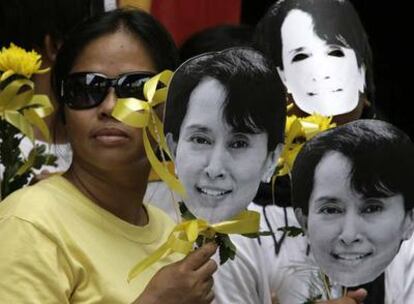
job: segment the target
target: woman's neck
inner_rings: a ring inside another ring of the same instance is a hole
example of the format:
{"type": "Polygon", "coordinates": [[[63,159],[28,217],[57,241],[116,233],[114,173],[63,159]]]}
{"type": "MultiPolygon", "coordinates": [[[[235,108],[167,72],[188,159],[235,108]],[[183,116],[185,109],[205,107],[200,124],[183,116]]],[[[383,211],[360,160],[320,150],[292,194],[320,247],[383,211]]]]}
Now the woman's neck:
{"type": "Polygon", "coordinates": [[[131,168],[123,170],[115,169],[108,172],[94,168],[93,170],[86,165],[81,165],[74,162],[64,176],[72,183],[86,196],[92,201],[104,209],[110,212],[123,220],[135,225],[142,226],[148,224],[148,216],[143,205],[143,199],[146,189],[148,176],[150,168],[149,164],[141,167],[140,170],[136,168],[131,168]]]}

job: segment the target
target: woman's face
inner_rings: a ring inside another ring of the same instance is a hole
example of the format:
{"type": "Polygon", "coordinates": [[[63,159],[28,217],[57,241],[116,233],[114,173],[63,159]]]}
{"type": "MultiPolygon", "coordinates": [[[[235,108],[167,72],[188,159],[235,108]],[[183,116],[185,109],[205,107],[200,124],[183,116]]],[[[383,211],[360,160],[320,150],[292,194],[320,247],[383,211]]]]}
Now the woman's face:
{"type": "Polygon", "coordinates": [[[346,286],[355,286],[372,281],[381,274],[399,250],[401,241],[411,236],[413,223],[411,215],[406,214],[404,207],[404,199],[402,195],[394,195],[386,198],[366,197],[352,189],[350,181],[351,163],[349,159],[339,152],[332,152],[325,155],[317,166],[314,175],[314,187],[310,198],[307,232],[312,252],[317,263],[333,282],[346,286]]]}
{"type": "MultiPolygon", "coordinates": [[[[111,113],[117,99],[113,88],[110,88],[108,93],[103,102],[95,107],[84,110],[74,110],[65,106],[66,130],[74,153],[73,162],[91,165],[95,168],[116,170],[126,168],[137,168],[136,165],[142,166],[143,163],[149,167],[142,141],[142,130],[129,127],[113,118],[111,113]]],[[[102,74],[110,78],[115,78],[120,74],[139,71],[148,72],[155,72],[154,64],[144,45],[130,34],[118,29],[115,33],[103,36],[89,43],[83,50],[75,61],[70,73],[81,72],[94,72],[102,74]]]]}
{"type": "Polygon", "coordinates": [[[218,81],[212,78],[205,78],[194,90],[190,96],[186,115],[181,125],[179,139],[175,151],[175,163],[178,176],[186,188],[188,196],[186,203],[190,210],[197,216],[213,223],[227,219],[239,213],[251,202],[257,191],[261,179],[272,166],[276,159],[273,157],[274,153],[269,153],[267,149],[267,133],[250,134],[237,132],[224,120],[223,113],[224,100],[227,94],[223,85],[218,81]]]}
{"type": "Polygon", "coordinates": [[[359,94],[364,92],[365,80],[365,67],[358,68],[355,50],[338,45],[328,44],[314,33],[313,19],[309,14],[295,8],[288,13],[282,25],[281,31],[282,39],[282,50],[283,70],[278,68],[282,80],[292,96],[297,107],[304,112],[311,114],[317,113],[328,116],[348,113],[357,108],[360,100],[359,94]]]}

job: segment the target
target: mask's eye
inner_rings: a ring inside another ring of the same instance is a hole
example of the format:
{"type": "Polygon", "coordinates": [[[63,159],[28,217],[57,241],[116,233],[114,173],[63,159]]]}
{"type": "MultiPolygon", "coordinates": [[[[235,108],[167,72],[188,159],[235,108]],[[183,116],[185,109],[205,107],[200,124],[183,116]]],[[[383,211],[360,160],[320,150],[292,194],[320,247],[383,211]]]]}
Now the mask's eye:
{"type": "Polygon", "coordinates": [[[381,200],[377,199],[368,199],[365,204],[361,211],[361,213],[370,214],[375,213],[379,213],[383,211],[384,209],[384,204],[381,200]]]}
{"type": "Polygon", "coordinates": [[[339,57],[344,57],[345,55],[343,51],[339,49],[337,49],[329,51],[328,55],[330,56],[339,57]]]}
{"type": "Polygon", "coordinates": [[[292,62],[296,62],[301,61],[309,57],[309,55],[303,53],[299,53],[297,54],[292,58],[292,62]]]}
{"type": "Polygon", "coordinates": [[[195,135],[190,138],[190,140],[191,142],[198,145],[207,145],[211,144],[210,140],[207,138],[203,136],[195,135]]]}
{"type": "Polygon", "coordinates": [[[336,214],[340,214],[344,213],[344,211],[343,209],[336,206],[325,206],[319,210],[320,213],[328,215],[336,214]]]}
{"type": "Polygon", "coordinates": [[[238,149],[246,148],[250,145],[249,144],[247,141],[243,140],[236,140],[232,142],[231,142],[229,146],[231,147],[229,148],[238,149]]]}

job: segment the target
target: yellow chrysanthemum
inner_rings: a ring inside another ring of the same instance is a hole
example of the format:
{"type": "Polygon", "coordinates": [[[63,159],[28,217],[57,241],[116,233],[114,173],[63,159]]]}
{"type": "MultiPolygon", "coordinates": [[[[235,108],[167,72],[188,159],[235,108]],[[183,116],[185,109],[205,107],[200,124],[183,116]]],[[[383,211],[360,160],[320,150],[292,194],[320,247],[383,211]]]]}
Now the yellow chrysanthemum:
{"type": "Polygon", "coordinates": [[[41,62],[41,57],[38,53],[33,50],[29,52],[11,43],[9,48],[3,47],[0,53],[0,72],[6,72],[9,76],[12,74],[17,74],[22,75],[29,78],[34,74],[39,74],[47,72],[49,69],[40,70],[41,62]]]}

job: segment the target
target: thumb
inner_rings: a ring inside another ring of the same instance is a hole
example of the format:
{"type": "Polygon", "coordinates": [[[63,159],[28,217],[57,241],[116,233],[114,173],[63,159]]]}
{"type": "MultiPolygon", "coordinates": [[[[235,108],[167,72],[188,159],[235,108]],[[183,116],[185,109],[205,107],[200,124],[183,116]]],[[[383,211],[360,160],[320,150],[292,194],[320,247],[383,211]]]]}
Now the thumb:
{"type": "Polygon", "coordinates": [[[209,259],[213,256],[217,249],[217,245],[213,242],[211,242],[206,244],[192,252],[185,258],[181,261],[185,268],[189,270],[196,270],[206,263],[209,259]]]}
{"type": "Polygon", "coordinates": [[[367,291],[365,289],[361,288],[358,289],[353,291],[349,291],[347,294],[347,297],[354,299],[358,304],[363,302],[367,295],[367,291]]]}

